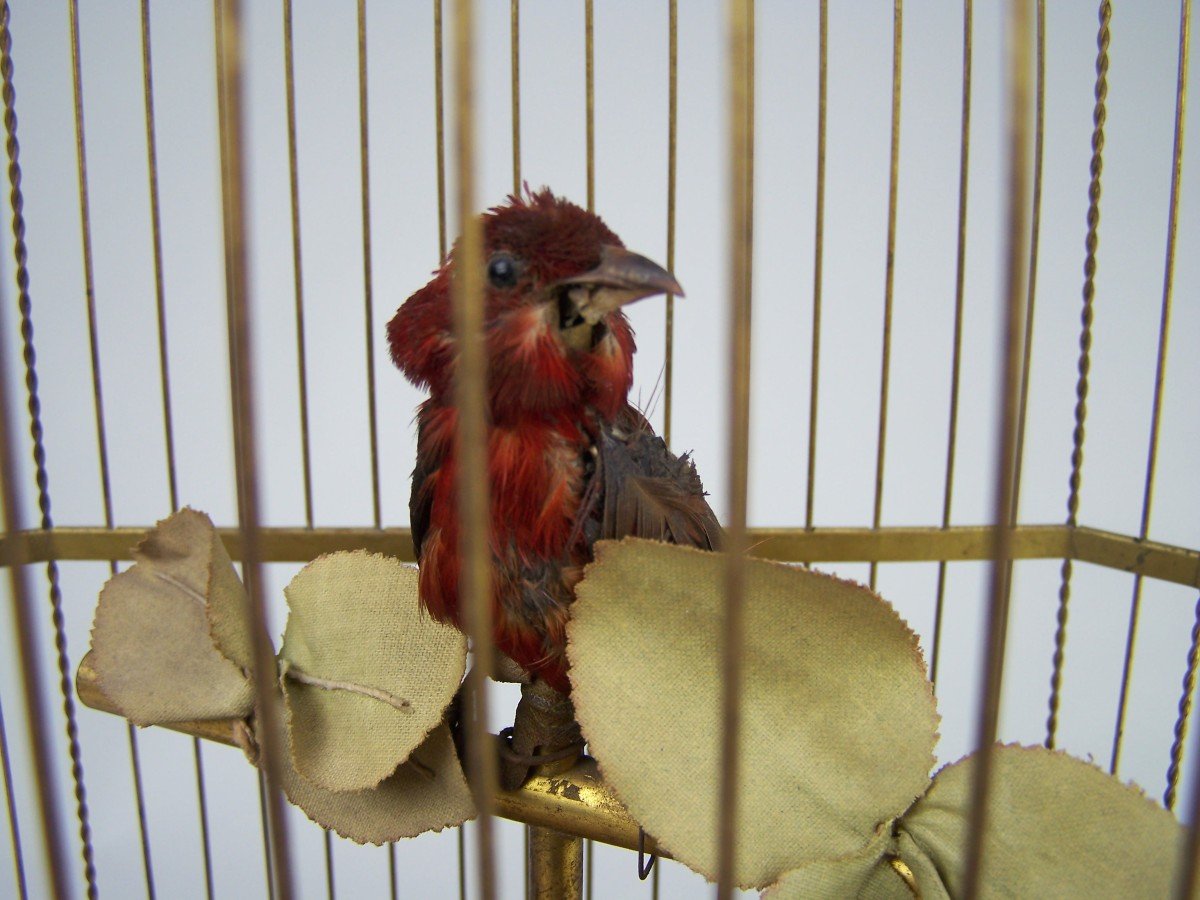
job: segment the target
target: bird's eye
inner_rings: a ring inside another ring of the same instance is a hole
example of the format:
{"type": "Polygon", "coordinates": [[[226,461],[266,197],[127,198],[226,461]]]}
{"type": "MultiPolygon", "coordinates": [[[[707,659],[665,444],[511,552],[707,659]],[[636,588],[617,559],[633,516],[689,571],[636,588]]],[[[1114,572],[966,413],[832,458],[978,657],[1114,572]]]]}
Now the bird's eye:
{"type": "Polygon", "coordinates": [[[496,288],[508,288],[516,284],[518,277],[518,268],[514,259],[506,253],[498,253],[489,260],[487,272],[489,281],[496,288]]]}

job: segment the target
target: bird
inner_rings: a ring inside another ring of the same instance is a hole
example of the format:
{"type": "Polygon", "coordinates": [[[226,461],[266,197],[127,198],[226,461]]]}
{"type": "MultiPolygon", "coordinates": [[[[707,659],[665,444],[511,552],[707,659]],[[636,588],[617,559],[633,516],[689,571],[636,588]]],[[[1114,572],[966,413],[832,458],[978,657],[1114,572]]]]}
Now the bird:
{"type": "MultiPolygon", "coordinates": [[[[684,294],[672,273],[629,249],[601,218],[545,188],[533,192],[527,187],[481,215],[489,502],[490,585],[494,645],[555,697],[570,695],[566,628],[575,591],[597,541],[634,536],[713,550],[720,548],[721,531],[691,457],[672,453],[628,397],[633,381],[634,333],[622,307],[656,294],[684,294]]],[[[465,629],[459,598],[459,532],[456,487],[456,410],[453,393],[457,351],[450,297],[460,267],[456,244],[426,285],[406,299],[386,326],[391,359],[411,383],[430,392],[417,411],[417,452],[410,498],[411,533],[419,567],[419,602],[433,619],[465,629]]],[[[535,739],[525,747],[546,747],[535,739]]]]}

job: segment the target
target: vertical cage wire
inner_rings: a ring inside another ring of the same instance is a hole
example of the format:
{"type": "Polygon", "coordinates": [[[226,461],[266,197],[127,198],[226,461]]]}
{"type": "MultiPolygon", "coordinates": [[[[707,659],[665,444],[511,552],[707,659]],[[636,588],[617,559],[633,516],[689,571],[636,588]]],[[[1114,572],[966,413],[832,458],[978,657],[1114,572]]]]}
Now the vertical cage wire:
{"type": "MultiPolygon", "coordinates": [[[[301,466],[305,527],[311,530],[314,526],[312,464],[309,411],[307,348],[306,343],[303,262],[301,248],[301,216],[298,165],[294,51],[293,0],[282,0],[282,18],[289,197],[294,299],[294,319],[296,334],[296,370],[298,382],[298,410],[300,425],[301,466]]],[[[327,893],[331,900],[335,895],[335,871],[330,830],[325,829],[322,834],[327,893]]]]}
{"type": "Polygon", "coordinates": [[[224,203],[228,332],[239,520],[243,578],[250,600],[248,625],[254,652],[253,678],[258,727],[255,737],[258,744],[265,787],[266,818],[269,831],[270,875],[276,897],[287,900],[293,896],[293,877],[282,791],[284,740],[281,703],[275,692],[275,661],[267,624],[260,531],[260,504],[257,474],[257,433],[255,417],[255,380],[249,350],[253,339],[247,266],[248,254],[245,232],[244,132],[241,11],[239,0],[215,0],[217,42],[220,152],[224,203]]]}
{"type": "Polygon", "coordinates": [[[811,348],[805,515],[805,526],[809,531],[813,528],[816,464],[821,336],[821,317],[823,282],[827,114],[828,74],[828,0],[821,0],[819,8],[818,93],[818,108],[815,189],[815,210],[813,264],[813,300],[811,334],[811,348]]]}
{"type": "MultiPolygon", "coordinates": [[[[961,106],[954,315],[950,380],[950,401],[941,528],[948,528],[951,520],[958,428],[961,378],[968,195],[969,177],[973,8],[971,0],[963,0],[962,100],[961,106]]],[[[943,559],[938,564],[933,630],[930,649],[929,674],[936,689],[944,613],[947,564],[943,559]]]]}
{"type": "MultiPolygon", "coordinates": [[[[153,83],[150,6],[149,0],[140,0],[140,36],[142,52],[142,80],[146,130],[147,165],[158,353],[160,392],[161,396],[167,472],[169,509],[179,509],[177,467],[171,398],[163,260],[162,229],[153,83]]],[[[196,784],[198,818],[206,898],[212,900],[214,894],[212,858],[207,796],[200,739],[192,736],[193,765],[196,784]]]]}
{"type": "Polygon", "coordinates": [[[475,79],[474,4],[469,0],[457,0],[455,7],[455,156],[458,212],[461,234],[456,249],[458,262],[457,275],[452,288],[453,322],[459,353],[455,370],[455,402],[458,412],[456,453],[461,573],[458,581],[475,660],[466,680],[467,740],[467,773],[478,812],[475,828],[478,841],[478,874],[481,897],[491,900],[495,897],[495,846],[492,820],[498,771],[487,728],[489,706],[486,680],[493,668],[488,539],[488,492],[486,462],[486,367],[483,342],[483,306],[481,226],[475,212],[475,79]]]}
{"type": "MultiPolygon", "coordinates": [[[[1102,0],[1099,9],[1099,29],[1097,37],[1096,78],[1094,92],[1092,147],[1085,247],[1083,298],[1075,395],[1074,422],[1067,507],[1067,525],[1076,527],[1080,494],[1091,359],[1092,329],[1096,283],[1097,255],[1107,91],[1108,53],[1112,9],[1109,0],[1102,0]]],[[[1062,561],[1060,583],[1045,745],[1051,749],[1055,746],[1065,654],[1073,562],[1068,558],[1062,561]]]]}
{"type": "Polygon", "coordinates": [[[1021,294],[1024,283],[1026,224],[1029,211],[1029,115],[1032,109],[1030,33],[1033,21],[1031,0],[1012,0],[1008,7],[1006,34],[1006,80],[1008,85],[1006,134],[1007,156],[1007,189],[1004,289],[1006,313],[1003,335],[1003,373],[997,405],[999,423],[994,492],[992,555],[985,635],[985,659],[975,743],[978,754],[975,774],[971,784],[968,826],[965,843],[964,897],[974,898],[980,889],[994,746],[997,734],[1010,601],[1012,544],[1017,409],[1019,405],[1022,320],[1024,311],[1021,294]]]}
{"type": "MultiPolygon", "coordinates": [[[[893,39],[889,166],[884,302],[880,372],[879,404],[872,525],[876,530],[881,526],[891,368],[892,329],[894,298],[896,229],[902,92],[901,85],[903,38],[903,0],[893,0],[893,39]]],[[[872,561],[869,567],[868,587],[875,589],[879,563],[872,561]]]]}
{"type": "MultiPolygon", "coordinates": [[[[41,529],[46,532],[53,528],[44,436],[33,335],[32,307],[21,181],[20,150],[17,134],[9,5],[7,0],[0,0],[0,74],[3,78],[3,97],[14,250],[28,413],[30,422],[41,529]]],[[[65,722],[86,891],[90,900],[98,896],[90,814],[88,806],[76,710],[67,645],[59,567],[56,560],[50,559],[46,568],[59,690],[65,722]]],[[[49,759],[43,760],[41,754],[48,746],[48,737],[35,737],[38,754],[37,763],[44,798],[53,796],[52,788],[40,775],[49,773],[49,759]]],[[[35,734],[40,728],[40,692],[27,694],[27,715],[35,734]]],[[[22,628],[22,658],[32,650],[32,624],[26,621],[22,628]]],[[[19,577],[13,585],[18,608],[18,623],[25,612],[21,599],[27,584],[19,577]]],[[[54,858],[53,873],[56,885],[60,878],[61,860],[55,843],[50,845],[54,858]]],[[[31,691],[35,674],[27,672],[24,683],[27,691],[31,691]]]]}
{"type": "Polygon", "coordinates": [[[729,403],[729,468],[728,477],[729,519],[727,523],[723,618],[721,714],[722,728],[719,757],[717,900],[728,900],[736,884],[735,857],[741,718],[745,572],[744,554],[746,547],[750,401],[751,287],[753,235],[753,193],[754,55],[754,0],[731,0],[728,7],[729,197],[730,314],[729,345],[730,374],[729,403]]]}
{"type": "MultiPolygon", "coordinates": [[[[83,88],[79,29],[78,0],[71,0],[69,5],[72,82],[78,187],[87,325],[96,434],[105,528],[114,528],[113,502],[105,409],[103,398],[96,307],[90,200],[87,166],[86,137],[83,109],[83,88]]],[[[138,741],[134,724],[127,722],[126,727],[144,879],[148,899],[153,900],[155,891],[138,741]]],[[[109,562],[110,575],[117,575],[117,565],[115,560],[109,562]]]]}
{"type": "MultiPolygon", "coordinates": [[[[1173,293],[1184,131],[1186,115],[1186,89],[1188,66],[1188,42],[1190,19],[1190,0],[1180,0],[1179,39],[1170,189],[1167,222],[1167,231],[1151,418],[1138,538],[1145,540],[1148,536],[1157,464],[1173,293]]],[[[1117,717],[1109,770],[1117,774],[1126,717],[1134,648],[1140,614],[1143,580],[1140,574],[1134,575],[1117,717]]],[[[1171,763],[1167,777],[1168,785],[1164,799],[1165,806],[1172,809],[1178,778],[1182,736],[1188,713],[1186,698],[1181,706],[1170,753],[1171,763]]],[[[1196,652],[1189,650],[1187,670],[1192,675],[1183,679],[1190,698],[1190,680],[1194,680],[1196,652]]],[[[1197,646],[1195,631],[1192,638],[1192,647],[1197,646]]]]}

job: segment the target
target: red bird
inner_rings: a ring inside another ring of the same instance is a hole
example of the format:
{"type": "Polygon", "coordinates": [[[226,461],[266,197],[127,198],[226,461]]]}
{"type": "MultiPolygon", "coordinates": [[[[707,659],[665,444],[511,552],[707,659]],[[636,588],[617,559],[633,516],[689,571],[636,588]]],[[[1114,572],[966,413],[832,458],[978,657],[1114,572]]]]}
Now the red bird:
{"type": "MultiPolygon", "coordinates": [[[[597,540],[634,535],[713,549],[721,532],[690,459],[673,455],[627,398],[632,381],[633,332],[620,306],[650,295],[682,292],[671,273],[627,249],[600,218],[544,189],[494,208],[483,215],[488,431],[494,642],[501,651],[559,692],[568,693],[565,627],[577,582],[597,540]]],[[[412,383],[431,392],[418,411],[418,445],[410,505],[412,534],[420,566],[420,595],[423,606],[435,619],[463,627],[457,585],[459,574],[455,441],[457,415],[452,396],[456,357],[449,296],[457,265],[452,251],[429,283],[403,303],[387,327],[392,359],[412,383]]]]}

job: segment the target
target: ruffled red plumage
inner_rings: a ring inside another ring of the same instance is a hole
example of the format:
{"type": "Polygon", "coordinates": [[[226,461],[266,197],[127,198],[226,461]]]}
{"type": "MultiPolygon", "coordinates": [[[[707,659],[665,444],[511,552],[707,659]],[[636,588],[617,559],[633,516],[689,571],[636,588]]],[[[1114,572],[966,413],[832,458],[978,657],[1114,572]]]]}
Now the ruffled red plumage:
{"type": "MultiPolygon", "coordinates": [[[[645,422],[627,406],[632,379],[633,333],[624,315],[616,309],[595,326],[594,340],[581,350],[563,341],[553,284],[596,268],[604,246],[623,246],[599,218],[547,191],[510,199],[484,216],[484,258],[501,251],[520,262],[520,278],[508,288],[486,287],[485,321],[488,362],[488,438],[494,639],[500,650],[562,692],[569,691],[565,650],[565,627],[574,588],[590,556],[597,529],[586,526],[597,497],[587,490],[599,476],[597,446],[601,433],[616,427],[617,420],[645,422]]],[[[429,389],[431,398],[418,409],[418,454],[411,505],[414,542],[419,549],[421,602],[434,618],[462,627],[458,602],[458,538],[454,441],[456,418],[451,396],[455,358],[449,296],[455,263],[452,253],[430,282],[403,304],[387,328],[392,357],[412,383],[429,389]]],[[[701,491],[695,492],[700,506],[711,517],[701,491]]]]}

